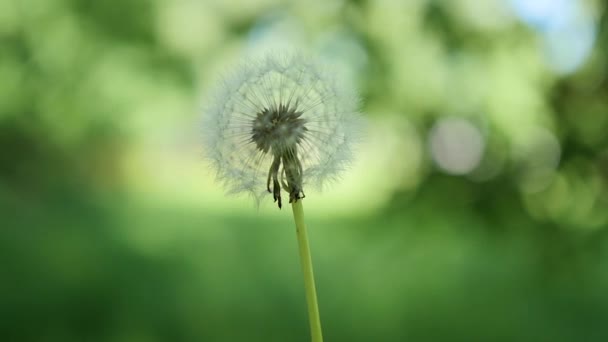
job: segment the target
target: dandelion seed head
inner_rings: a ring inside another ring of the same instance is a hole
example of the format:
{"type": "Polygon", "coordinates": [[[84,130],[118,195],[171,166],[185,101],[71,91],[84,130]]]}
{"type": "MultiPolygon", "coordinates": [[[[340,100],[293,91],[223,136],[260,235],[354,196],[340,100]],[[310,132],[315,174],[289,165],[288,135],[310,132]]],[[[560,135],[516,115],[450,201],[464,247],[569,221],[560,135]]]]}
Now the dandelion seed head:
{"type": "Polygon", "coordinates": [[[321,189],[329,182],[336,180],[351,161],[353,145],[357,140],[361,124],[358,108],[358,98],[350,85],[339,82],[331,70],[300,54],[268,54],[264,57],[248,61],[238,67],[219,84],[204,113],[203,126],[204,144],[207,156],[212,162],[220,180],[231,194],[248,193],[258,201],[265,196],[274,199],[281,208],[281,189],[289,194],[289,203],[304,197],[304,188],[311,187],[321,189]]]}

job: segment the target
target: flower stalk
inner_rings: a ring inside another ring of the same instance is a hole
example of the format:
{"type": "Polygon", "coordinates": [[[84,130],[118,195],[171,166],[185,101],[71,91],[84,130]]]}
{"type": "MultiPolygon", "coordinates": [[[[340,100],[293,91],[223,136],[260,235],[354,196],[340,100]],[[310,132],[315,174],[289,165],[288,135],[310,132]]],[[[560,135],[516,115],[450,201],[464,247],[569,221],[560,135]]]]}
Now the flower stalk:
{"type": "Polygon", "coordinates": [[[323,340],[317,298],[315,283],[312,263],[306,227],[304,220],[304,215],[302,203],[302,199],[292,202],[292,207],[296,228],[296,232],[298,241],[300,258],[304,281],[308,311],[311,336],[312,342],[322,342],[323,340]]]}

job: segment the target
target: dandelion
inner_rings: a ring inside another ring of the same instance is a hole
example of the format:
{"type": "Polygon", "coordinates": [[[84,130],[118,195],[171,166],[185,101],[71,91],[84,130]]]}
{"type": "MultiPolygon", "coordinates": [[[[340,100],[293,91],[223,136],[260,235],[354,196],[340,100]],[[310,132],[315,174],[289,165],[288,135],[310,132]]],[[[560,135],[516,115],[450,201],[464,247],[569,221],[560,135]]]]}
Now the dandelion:
{"type": "Polygon", "coordinates": [[[239,67],[219,88],[207,110],[203,124],[206,148],[209,157],[215,165],[218,176],[230,193],[248,193],[258,200],[270,193],[280,209],[282,205],[281,189],[289,194],[289,204],[305,197],[304,188],[309,186],[320,189],[329,182],[336,179],[352,159],[351,152],[359,121],[357,97],[349,87],[338,82],[329,70],[302,56],[296,54],[277,56],[269,53],[265,58],[249,62],[239,67]]]}
{"type": "Polygon", "coordinates": [[[229,193],[248,193],[258,201],[265,196],[271,196],[278,207],[282,207],[282,190],[286,193],[293,210],[306,291],[312,340],[322,341],[321,329],[311,260],[303,214],[302,200],[305,196],[304,189],[310,187],[322,189],[329,181],[335,180],[352,159],[352,146],[356,139],[359,125],[358,100],[353,90],[345,83],[338,82],[332,72],[306,57],[296,54],[283,55],[269,54],[263,58],[247,62],[239,67],[220,85],[206,111],[203,124],[207,155],[216,168],[218,178],[225,186],[229,193]]]}

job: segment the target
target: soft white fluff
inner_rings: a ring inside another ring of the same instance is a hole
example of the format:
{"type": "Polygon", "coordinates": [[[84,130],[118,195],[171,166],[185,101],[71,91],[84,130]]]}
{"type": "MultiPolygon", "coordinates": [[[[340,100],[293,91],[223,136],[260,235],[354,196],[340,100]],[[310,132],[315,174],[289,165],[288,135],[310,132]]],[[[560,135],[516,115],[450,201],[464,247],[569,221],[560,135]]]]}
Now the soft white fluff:
{"type": "Polygon", "coordinates": [[[298,145],[298,156],[303,167],[303,182],[304,190],[311,186],[318,189],[337,178],[352,159],[352,148],[358,137],[360,130],[359,101],[351,85],[339,82],[331,69],[322,67],[310,58],[295,53],[285,54],[268,54],[262,58],[247,61],[235,68],[233,72],[220,83],[205,107],[203,119],[204,146],[207,156],[213,164],[218,178],[224,185],[229,193],[248,193],[258,200],[263,196],[272,197],[266,191],[267,174],[273,157],[271,152],[265,153],[257,149],[251,138],[253,120],[258,113],[269,107],[289,103],[301,111],[307,131],[304,138],[298,145]]]}

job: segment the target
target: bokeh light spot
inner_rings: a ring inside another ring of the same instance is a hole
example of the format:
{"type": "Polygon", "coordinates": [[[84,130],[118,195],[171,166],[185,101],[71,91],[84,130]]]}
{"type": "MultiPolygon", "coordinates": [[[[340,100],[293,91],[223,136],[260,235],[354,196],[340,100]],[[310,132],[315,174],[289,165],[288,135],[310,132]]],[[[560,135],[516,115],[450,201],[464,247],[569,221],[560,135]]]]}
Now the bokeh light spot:
{"type": "Polygon", "coordinates": [[[559,141],[552,132],[545,128],[541,127],[529,127],[521,130],[521,135],[515,142],[513,148],[513,157],[519,164],[520,171],[519,178],[521,189],[525,192],[536,192],[544,189],[551,184],[554,178],[556,170],[559,164],[561,155],[561,147],[559,141]]]}
{"type": "Polygon", "coordinates": [[[511,5],[519,18],[538,33],[542,41],[542,46],[548,66],[559,74],[569,74],[576,71],[587,59],[590,55],[595,43],[597,32],[596,24],[591,14],[591,10],[585,7],[586,3],[576,0],[539,0],[535,1],[519,0],[512,0],[511,5]]]}
{"type": "Polygon", "coordinates": [[[267,14],[258,19],[254,25],[248,33],[247,45],[249,50],[253,52],[260,51],[279,51],[283,49],[289,49],[295,46],[302,46],[304,33],[300,21],[296,18],[285,12],[279,11],[275,11],[267,14]]]}
{"type": "Polygon", "coordinates": [[[330,63],[332,67],[338,68],[337,72],[345,77],[347,82],[357,82],[364,75],[363,70],[367,66],[369,57],[367,52],[361,41],[354,35],[347,32],[336,31],[329,32],[321,36],[318,43],[322,52],[321,56],[330,63]]]}
{"type": "Polygon", "coordinates": [[[160,2],[157,14],[157,30],[160,41],[168,48],[189,57],[197,57],[204,54],[223,38],[224,34],[223,30],[224,25],[216,14],[214,15],[208,3],[199,1],[189,0],[180,0],[168,2],[160,2]]]}
{"type": "Polygon", "coordinates": [[[485,143],[482,135],[479,129],[467,120],[458,118],[446,118],[438,121],[431,131],[429,144],[433,159],[439,168],[450,174],[459,175],[467,174],[477,167],[483,155],[485,143]]]}

